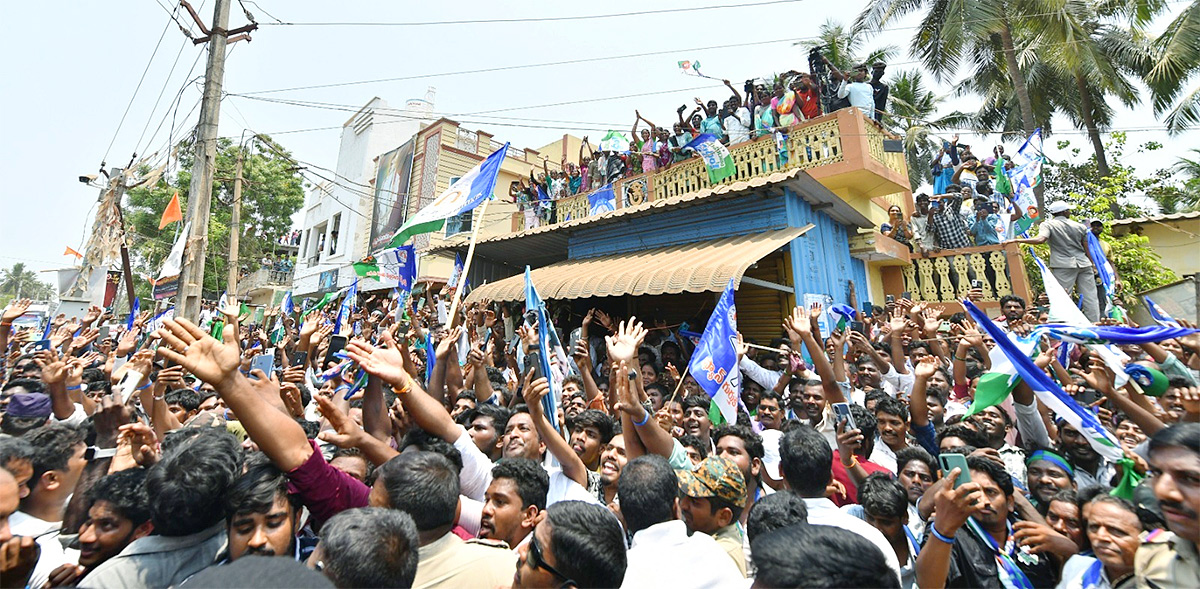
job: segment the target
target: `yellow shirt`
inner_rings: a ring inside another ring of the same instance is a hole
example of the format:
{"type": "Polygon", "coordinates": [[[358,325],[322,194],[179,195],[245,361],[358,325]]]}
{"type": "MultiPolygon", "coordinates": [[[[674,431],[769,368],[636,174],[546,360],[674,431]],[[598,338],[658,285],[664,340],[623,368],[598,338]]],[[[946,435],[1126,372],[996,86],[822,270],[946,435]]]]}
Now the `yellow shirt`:
{"type": "Polygon", "coordinates": [[[448,533],[441,538],[419,549],[419,562],[413,588],[481,588],[510,587],[516,570],[516,557],[514,552],[507,549],[503,543],[493,544],[482,541],[465,542],[453,533],[448,533]]]}
{"type": "Polygon", "coordinates": [[[1200,557],[1196,545],[1185,539],[1162,530],[1143,535],[1143,542],[1135,555],[1135,575],[1138,588],[1153,588],[1157,589],[1178,588],[1194,589],[1200,586],[1200,557]]]}

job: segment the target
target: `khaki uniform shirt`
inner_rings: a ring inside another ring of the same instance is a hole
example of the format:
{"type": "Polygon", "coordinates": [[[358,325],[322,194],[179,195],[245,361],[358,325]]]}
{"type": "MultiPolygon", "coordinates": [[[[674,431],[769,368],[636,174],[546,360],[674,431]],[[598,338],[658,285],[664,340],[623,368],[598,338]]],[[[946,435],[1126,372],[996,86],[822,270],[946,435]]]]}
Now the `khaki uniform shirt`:
{"type": "Polygon", "coordinates": [[[486,540],[473,540],[465,542],[453,533],[448,533],[441,538],[419,549],[419,563],[413,585],[414,589],[423,588],[477,588],[486,589],[511,586],[516,569],[516,555],[502,542],[490,542],[486,540]]]}
{"type": "Polygon", "coordinates": [[[1143,542],[1136,553],[1135,562],[1135,574],[1138,588],[1186,588],[1193,589],[1200,586],[1200,559],[1196,545],[1185,539],[1163,530],[1143,534],[1143,542]]]}
{"type": "Polygon", "coordinates": [[[747,564],[745,554],[743,548],[743,541],[741,532],[739,531],[736,522],[717,530],[713,536],[716,541],[729,555],[737,566],[743,577],[747,576],[747,564]]]}

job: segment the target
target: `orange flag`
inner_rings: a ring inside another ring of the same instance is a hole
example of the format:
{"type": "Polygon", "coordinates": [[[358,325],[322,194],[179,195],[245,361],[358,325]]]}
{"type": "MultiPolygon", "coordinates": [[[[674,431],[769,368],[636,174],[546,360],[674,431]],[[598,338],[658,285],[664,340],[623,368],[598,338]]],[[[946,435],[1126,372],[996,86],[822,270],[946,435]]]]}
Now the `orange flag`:
{"type": "Polygon", "coordinates": [[[183,218],[179,201],[179,195],[176,189],[171,200],[165,209],[160,220],[159,230],[162,229],[172,222],[181,221],[183,218]]]}
{"type": "Polygon", "coordinates": [[[80,259],[85,256],[67,245],[63,255],[73,255],[80,259]]]}

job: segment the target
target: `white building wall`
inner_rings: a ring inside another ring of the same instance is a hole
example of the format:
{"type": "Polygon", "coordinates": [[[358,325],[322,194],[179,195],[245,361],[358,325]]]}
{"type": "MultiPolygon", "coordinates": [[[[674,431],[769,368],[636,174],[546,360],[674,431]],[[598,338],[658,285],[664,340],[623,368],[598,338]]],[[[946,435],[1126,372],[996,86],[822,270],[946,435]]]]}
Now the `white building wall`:
{"type": "Polygon", "coordinates": [[[298,256],[293,285],[294,296],[312,296],[321,289],[320,277],[323,272],[337,271],[336,288],[344,287],[353,282],[355,276],[351,264],[367,256],[373,206],[373,183],[375,172],[375,158],[410,139],[425,124],[432,122],[434,89],[429,88],[424,99],[408,100],[404,109],[391,109],[382,98],[375,97],[343,125],[335,176],[306,195],[301,249],[298,256]]]}

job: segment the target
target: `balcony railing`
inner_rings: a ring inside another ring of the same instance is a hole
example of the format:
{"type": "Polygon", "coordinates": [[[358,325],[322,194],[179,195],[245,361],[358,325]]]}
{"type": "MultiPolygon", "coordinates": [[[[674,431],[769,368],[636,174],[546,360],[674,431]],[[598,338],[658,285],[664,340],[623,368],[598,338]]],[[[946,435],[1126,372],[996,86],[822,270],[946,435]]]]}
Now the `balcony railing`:
{"type": "Polygon", "coordinates": [[[238,284],[238,294],[243,295],[258,289],[270,287],[282,287],[292,284],[293,271],[280,271],[264,268],[256,271],[242,278],[238,284]]]}
{"type": "MultiPolygon", "coordinates": [[[[719,183],[730,184],[781,171],[796,169],[810,169],[852,161],[854,167],[873,166],[878,173],[893,175],[893,181],[907,185],[907,172],[903,154],[885,151],[884,139],[895,139],[874,122],[867,119],[856,109],[845,109],[801,123],[789,129],[781,148],[772,134],[729,147],[736,173],[719,183]]],[[[673,164],[655,173],[627,177],[614,182],[617,208],[683,195],[711,186],[704,163],[699,157],[673,164]]],[[[554,201],[554,224],[587,217],[589,213],[588,194],[578,194],[554,201]]],[[[549,224],[546,220],[519,211],[512,217],[513,232],[549,224]]],[[[536,202],[525,206],[536,208],[536,202]]]]}
{"type": "Polygon", "coordinates": [[[1029,285],[1018,244],[1007,244],[966,248],[955,250],[945,250],[924,254],[913,253],[911,257],[912,264],[902,268],[904,289],[910,293],[912,300],[937,303],[952,303],[966,298],[973,280],[981,282],[982,302],[995,304],[1003,296],[1013,294],[1023,297],[1027,301],[1031,300],[1029,285]]]}

